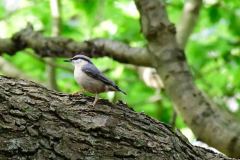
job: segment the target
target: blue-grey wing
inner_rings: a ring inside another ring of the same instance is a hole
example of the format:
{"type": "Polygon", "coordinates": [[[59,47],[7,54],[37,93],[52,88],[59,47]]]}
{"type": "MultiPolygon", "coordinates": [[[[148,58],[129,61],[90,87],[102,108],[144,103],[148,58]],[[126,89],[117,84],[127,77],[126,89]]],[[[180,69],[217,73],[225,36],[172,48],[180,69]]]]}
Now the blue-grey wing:
{"type": "Polygon", "coordinates": [[[87,64],[82,67],[82,71],[88,75],[89,76],[104,83],[105,85],[109,85],[113,87],[118,91],[123,92],[121,93],[127,94],[119,88],[114,82],[106,78],[93,64],[89,64],[89,63],[87,64]]]}
{"type": "Polygon", "coordinates": [[[87,64],[82,67],[82,71],[88,75],[89,76],[95,79],[102,81],[104,84],[113,86],[114,87],[117,85],[113,84],[115,83],[105,77],[94,65],[90,64],[87,64]]]}

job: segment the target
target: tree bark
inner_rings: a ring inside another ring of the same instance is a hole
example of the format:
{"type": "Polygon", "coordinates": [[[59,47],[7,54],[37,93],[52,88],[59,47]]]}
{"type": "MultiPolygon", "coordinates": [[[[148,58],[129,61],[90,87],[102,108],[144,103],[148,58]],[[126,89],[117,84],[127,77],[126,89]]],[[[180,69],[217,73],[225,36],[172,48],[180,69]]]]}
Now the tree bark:
{"type": "Polygon", "coordinates": [[[165,11],[165,7],[160,0],[135,0],[138,5],[138,8],[141,14],[141,21],[143,33],[149,42],[148,49],[144,48],[129,47],[129,46],[123,43],[104,39],[98,39],[82,42],[74,42],[73,40],[60,37],[51,37],[51,38],[42,36],[41,33],[34,31],[30,26],[23,30],[17,33],[10,39],[0,39],[0,54],[4,53],[13,54],[26,48],[31,48],[39,55],[45,57],[69,57],[84,51],[84,53],[91,57],[97,57],[108,56],[121,62],[137,65],[156,67],[158,73],[161,77],[168,93],[172,99],[178,111],[190,128],[191,128],[198,139],[206,143],[231,156],[240,157],[240,131],[239,120],[234,119],[231,115],[221,110],[213,103],[208,99],[196,88],[186,62],[183,51],[179,49],[179,47],[176,41],[174,25],[169,22],[165,11]]]}
{"type": "Polygon", "coordinates": [[[178,131],[174,132],[171,127],[155,120],[141,113],[136,113],[123,103],[112,104],[105,100],[100,100],[94,108],[91,104],[94,98],[81,95],[68,95],[47,89],[35,83],[24,80],[17,80],[12,78],[0,76],[0,160],[11,159],[41,159],[55,159],[59,160],[64,159],[139,159],[174,159],[183,160],[224,159],[224,160],[231,159],[209,150],[191,145],[185,137],[178,131]]]}
{"type": "Polygon", "coordinates": [[[32,26],[29,24],[26,28],[16,33],[9,40],[8,38],[2,39],[0,37],[0,55],[4,53],[9,53],[7,54],[14,55],[18,51],[23,50],[29,48],[33,49],[39,56],[44,57],[71,57],[77,54],[84,54],[90,57],[100,57],[107,56],[112,58],[120,62],[133,64],[143,66],[151,66],[152,64],[147,49],[143,48],[134,47],[130,47],[130,46],[121,42],[104,39],[94,39],[82,42],[76,42],[71,39],[60,37],[45,37],[39,32],[34,31],[32,26]]]}
{"type": "Polygon", "coordinates": [[[143,33],[148,41],[148,48],[153,58],[154,65],[163,81],[166,90],[175,104],[177,111],[183,116],[186,123],[192,130],[199,140],[203,141],[232,157],[240,157],[240,130],[239,121],[235,119],[229,114],[219,109],[216,105],[211,103],[195,86],[192,76],[187,65],[184,52],[178,45],[176,39],[176,30],[174,25],[169,20],[165,10],[165,7],[162,1],[158,0],[134,0],[141,15],[141,24],[143,33]]]}
{"type": "MultiPolygon", "coordinates": [[[[157,41],[153,42],[149,41],[151,45],[154,44],[155,49],[150,52],[146,49],[138,48],[132,48],[125,44],[109,40],[98,39],[87,42],[77,42],[60,37],[50,38],[43,37],[39,32],[35,32],[31,27],[27,27],[27,28],[17,33],[10,39],[0,39],[0,54],[6,52],[11,55],[22,49],[31,48],[40,56],[46,57],[44,56],[54,57],[61,56],[68,57],[82,51],[89,56],[95,56],[99,57],[104,56],[109,56],[121,62],[129,63],[139,65],[154,65],[163,81],[167,91],[175,104],[178,112],[193,131],[197,138],[210,145],[231,156],[239,157],[240,139],[240,132],[239,121],[231,117],[232,116],[219,109],[205,97],[202,94],[195,86],[191,75],[188,69],[182,50],[178,49],[174,34],[170,36],[166,33],[160,33],[157,41]],[[150,56],[154,56],[153,60],[151,60],[150,56]]],[[[176,28],[172,25],[168,25],[168,30],[174,32],[176,28]]],[[[154,37],[154,31],[159,31],[152,28],[150,36],[154,37]]]]}

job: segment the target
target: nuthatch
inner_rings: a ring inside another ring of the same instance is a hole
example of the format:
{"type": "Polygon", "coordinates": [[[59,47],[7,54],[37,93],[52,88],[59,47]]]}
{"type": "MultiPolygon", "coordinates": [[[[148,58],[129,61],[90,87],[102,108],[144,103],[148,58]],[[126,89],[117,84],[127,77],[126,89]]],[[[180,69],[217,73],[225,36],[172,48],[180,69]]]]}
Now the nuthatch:
{"type": "Polygon", "coordinates": [[[77,55],[72,58],[68,60],[65,60],[65,62],[71,62],[74,66],[74,76],[77,83],[83,87],[83,89],[91,93],[93,93],[95,94],[95,98],[93,103],[92,104],[94,107],[98,99],[98,94],[103,92],[112,91],[119,91],[123,93],[123,94],[127,94],[119,88],[115,83],[104,76],[103,73],[101,73],[91,61],[89,57],[82,55],[77,55]]]}

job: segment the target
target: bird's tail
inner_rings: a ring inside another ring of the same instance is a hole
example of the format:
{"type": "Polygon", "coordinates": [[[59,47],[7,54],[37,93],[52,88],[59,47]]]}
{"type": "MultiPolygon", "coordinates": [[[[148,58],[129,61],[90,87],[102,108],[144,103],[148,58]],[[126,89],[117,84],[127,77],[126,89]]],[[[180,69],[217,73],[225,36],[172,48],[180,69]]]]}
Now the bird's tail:
{"type": "Polygon", "coordinates": [[[120,89],[116,84],[112,84],[111,86],[107,86],[109,87],[108,90],[109,91],[118,91],[126,95],[127,95],[127,93],[120,89]]]}
{"type": "Polygon", "coordinates": [[[122,90],[117,86],[116,87],[117,91],[118,91],[126,95],[128,94],[122,90]]]}

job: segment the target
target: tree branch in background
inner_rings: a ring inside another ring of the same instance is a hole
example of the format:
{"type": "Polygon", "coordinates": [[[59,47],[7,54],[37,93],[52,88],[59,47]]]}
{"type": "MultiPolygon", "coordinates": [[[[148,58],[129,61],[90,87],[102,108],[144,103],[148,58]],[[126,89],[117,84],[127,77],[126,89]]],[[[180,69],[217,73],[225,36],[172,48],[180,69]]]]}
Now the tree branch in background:
{"type": "Polygon", "coordinates": [[[57,68],[59,68],[63,70],[68,71],[72,73],[73,72],[73,68],[68,65],[68,66],[61,64],[52,63],[48,61],[46,61],[43,57],[42,59],[39,55],[35,54],[32,50],[27,50],[29,49],[25,50],[25,52],[33,57],[38,60],[44,63],[54,67],[57,68]]]}
{"type": "MultiPolygon", "coordinates": [[[[52,19],[52,37],[55,37],[60,35],[61,29],[61,1],[59,0],[50,0],[51,15],[52,19]]],[[[48,82],[51,89],[58,90],[57,82],[56,77],[56,68],[54,66],[55,62],[56,63],[54,58],[45,58],[45,61],[48,61],[47,66],[46,71],[48,75],[48,82]],[[49,63],[54,64],[52,65],[48,65],[48,64],[49,63]]]]}
{"type": "Polygon", "coordinates": [[[148,41],[148,47],[149,51],[153,57],[153,62],[157,70],[163,81],[166,90],[175,104],[178,111],[180,113],[187,124],[192,130],[198,139],[233,157],[240,157],[240,130],[239,121],[235,119],[229,114],[221,110],[201,93],[195,86],[194,82],[186,62],[184,52],[179,47],[176,38],[176,31],[174,25],[169,20],[163,2],[159,0],[135,0],[136,5],[140,13],[141,21],[142,31],[148,41]]]}
{"type": "Polygon", "coordinates": [[[39,32],[34,31],[31,25],[28,25],[26,28],[20,31],[13,35],[12,39],[0,39],[0,55],[4,53],[9,53],[7,54],[14,55],[18,51],[23,50],[26,48],[30,48],[34,50],[39,56],[44,57],[71,57],[82,52],[86,55],[92,57],[100,57],[107,56],[112,58],[120,62],[125,63],[129,63],[142,66],[151,66],[151,61],[147,49],[143,48],[131,47],[121,42],[113,41],[112,40],[98,39],[89,40],[84,42],[76,42],[71,39],[59,37],[45,37],[39,32]]]}
{"type": "Polygon", "coordinates": [[[0,73],[2,73],[7,76],[18,78],[29,80],[31,80],[38,83],[43,85],[46,86],[47,86],[44,82],[36,79],[27,75],[22,71],[21,71],[16,67],[14,66],[3,58],[1,56],[0,58],[0,73]]]}
{"type": "MultiPolygon", "coordinates": [[[[190,36],[196,24],[199,14],[202,4],[202,0],[188,0],[186,1],[185,1],[183,10],[182,15],[177,26],[177,35],[176,33],[177,41],[178,43],[181,48],[185,48],[185,47],[190,36]]],[[[160,77],[156,73],[156,69],[154,68],[142,67],[138,67],[140,72],[139,71],[140,77],[144,77],[144,75],[148,74],[146,78],[142,78],[147,85],[154,88],[159,89],[163,88],[165,86],[161,85],[160,86],[152,85],[153,84],[162,84],[162,81],[160,77]]],[[[173,116],[173,120],[176,120],[177,114],[175,110],[175,108],[173,108],[174,112],[173,116]]],[[[171,122],[171,124],[175,124],[175,122],[171,122]]]]}
{"type": "Polygon", "coordinates": [[[0,54],[7,53],[11,55],[15,54],[16,52],[20,51],[26,47],[21,46],[21,44],[16,44],[16,43],[11,40],[13,39],[4,38],[0,38],[0,54]]]}
{"type": "Polygon", "coordinates": [[[179,45],[181,48],[185,48],[186,45],[189,38],[189,37],[193,31],[194,28],[198,19],[200,10],[202,5],[202,0],[186,0],[184,6],[183,12],[180,21],[177,26],[177,36],[176,34],[177,41],[179,45]]]}
{"type": "Polygon", "coordinates": [[[172,118],[171,119],[170,123],[173,129],[175,129],[176,125],[177,113],[175,109],[173,108],[172,118]]]}
{"type": "Polygon", "coordinates": [[[11,78],[0,76],[0,127],[3,128],[0,133],[0,159],[34,159],[38,160],[53,159],[117,159],[168,159],[191,160],[215,159],[220,160],[233,160],[225,156],[203,148],[191,145],[188,141],[179,131],[174,132],[171,127],[155,120],[143,114],[134,112],[127,106],[121,103],[116,104],[112,104],[104,100],[99,100],[98,105],[94,106],[90,106],[94,98],[81,95],[73,96],[49,90],[35,83],[24,80],[18,80],[11,78]]]}
{"type": "MultiPolygon", "coordinates": [[[[177,31],[176,38],[177,36],[177,41],[181,48],[185,48],[185,46],[191,34],[192,33],[197,21],[202,4],[202,0],[188,0],[186,1],[185,1],[183,10],[182,15],[177,26],[177,31]]],[[[157,84],[162,83],[160,77],[156,78],[156,70],[153,68],[149,68],[139,67],[141,78],[143,74],[148,73],[149,77],[144,79],[143,79],[147,85],[150,84],[147,80],[151,80],[151,84],[157,84]]],[[[155,86],[148,85],[155,88],[158,86],[154,85],[155,86]]],[[[163,87],[162,84],[161,87],[163,87]]]]}
{"type": "Polygon", "coordinates": [[[137,66],[137,70],[141,79],[144,81],[147,86],[157,89],[160,91],[163,87],[164,89],[164,85],[155,68],[147,67],[141,67],[137,66]]]}

